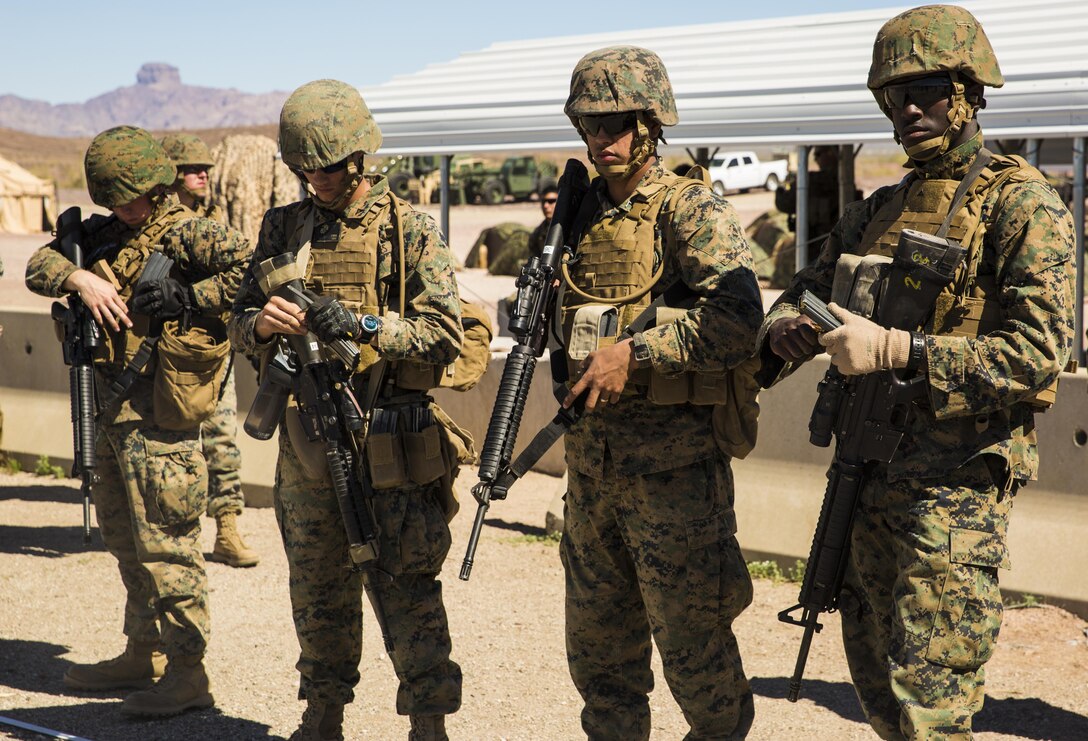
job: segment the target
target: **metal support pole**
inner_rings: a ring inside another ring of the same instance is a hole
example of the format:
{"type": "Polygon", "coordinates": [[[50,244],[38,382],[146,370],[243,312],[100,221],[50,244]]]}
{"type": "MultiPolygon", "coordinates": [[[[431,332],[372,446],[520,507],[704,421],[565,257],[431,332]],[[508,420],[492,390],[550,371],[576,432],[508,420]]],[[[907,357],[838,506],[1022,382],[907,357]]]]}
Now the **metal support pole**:
{"type": "Polygon", "coordinates": [[[798,272],[809,264],[808,231],[808,212],[809,208],[808,199],[808,168],[809,146],[800,144],[797,148],[797,168],[795,188],[796,204],[795,210],[796,218],[795,245],[795,267],[798,272]]]}
{"type": "Polygon", "coordinates": [[[451,163],[453,155],[441,155],[440,173],[441,177],[440,188],[440,201],[441,205],[440,220],[440,227],[444,240],[449,244],[450,181],[451,163]]]}
{"type": "Polygon", "coordinates": [[[838,188],[839,216],[841,219],[847,205],[855,199],[855,152],[853,144],[845,144],[839,146],[838,167],[838,188]]]}
{"type": "Polygon", "coordinates": [[[1025,153],[1025,158],[1030,166],[1038,168],[1040,160],[1041,140],[1036,138],[1026,140],[1025,153]]]}
{"type": "Polygon", "coordinates": [[[1088,138],[1079,136],[1073,140],[1073,173],[1074,177],[1073,198],[1073,218],[1075,230],[1076,247],[1075,324],[1074,340],[1075,358],[1081,366],[1085,365],[1084,287],[1085,269],[1084,261],[1085,253],[1085,214],[1086,146],[1088,138]]]}

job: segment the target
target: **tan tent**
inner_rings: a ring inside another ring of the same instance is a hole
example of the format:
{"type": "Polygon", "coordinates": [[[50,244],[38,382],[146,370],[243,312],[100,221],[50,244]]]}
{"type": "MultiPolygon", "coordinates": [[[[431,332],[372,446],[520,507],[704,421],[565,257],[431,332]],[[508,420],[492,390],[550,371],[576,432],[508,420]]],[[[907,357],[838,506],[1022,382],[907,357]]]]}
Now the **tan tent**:
{"type": "Polygon", "coordinates": [[[0,232],[25,234],[26,233],[52,230],[56,219],[56,193],[54,184],[37,177],[17,164],[0,156],[0,232]]]}

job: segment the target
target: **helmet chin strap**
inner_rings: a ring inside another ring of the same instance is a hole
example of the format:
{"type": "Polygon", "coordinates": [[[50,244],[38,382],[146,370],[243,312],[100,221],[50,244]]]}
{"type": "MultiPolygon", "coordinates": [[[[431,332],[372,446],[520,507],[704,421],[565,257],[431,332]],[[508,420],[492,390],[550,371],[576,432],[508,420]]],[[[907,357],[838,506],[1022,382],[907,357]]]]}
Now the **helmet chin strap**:
{"type": "MultiPolygon", "coordinates": [[[[936,158],[949,151],[953,142],[966,123],[974,117],[975,110],[967,101],[965,95],[965,86],[959,81],[957,72],[949,72],[953,87],[952,102],[948,115],[949,125],[942,136],[930,138],[910,147],[904,147],[906,154],[913,160],[920,162],[927,162],[936,158]]],[[[901,143],[897,133],[896,142],[901,143]]]]}
{"type": "MultiPolygon", "coordinates": [[[[638,112],[637,117],[636,129],[632,144],[631,157],[627,164],[615,165],[603,165],[596,163],[593,159],[592,153],[587,147],[587,156],[600,176],[608,180],[621,180],[629,177],[643,166],[650,157],[656,155],[656,141],[651,135],[648,127],[643,120],[643,112],[638,112]]],[[[582,134],[583,142],[587,137],[582,134]]]]}
{"type": "Polygon", "coordinates": [[[335,198],[327,202],[321,199],[310,188],[311,198],[315,204],[324,209],[335,212],[340,212],[350,204],[353,195],[364,177],[361,157],[358,163],[353,158],[348,161],[346,170],[348,174],[344,188],[335,198]]]}

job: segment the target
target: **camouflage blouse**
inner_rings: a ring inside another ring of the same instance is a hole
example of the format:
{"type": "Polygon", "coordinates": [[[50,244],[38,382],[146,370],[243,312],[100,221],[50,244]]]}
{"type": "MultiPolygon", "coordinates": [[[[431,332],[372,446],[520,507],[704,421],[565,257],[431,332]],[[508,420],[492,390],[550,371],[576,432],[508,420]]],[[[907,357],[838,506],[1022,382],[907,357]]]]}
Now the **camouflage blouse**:
{"type": "MultiPolygon", "coordinates": [[[[458,356],[463,338],[459,298],[451,254],[431,216],[406,208],[402,212],[404,221],[402,225],[406,267],[406,316],[384,320],[378,335],[378,352],[388,360],[408,359],[435,365],[448,365],[458,356]]],[[[256,249],[235,301],[229,332],[235,347],[249,356],[258,357],[271,343],[261,343],[253,333],[258,312],[269,301],[260,288],[254,274],[254,267],[269,257],[298,249],[287,232],[289,225],[297,224],[306,201],[270,209],[265,215],[256,249]]],[[[344,214],[338,215],[315,206],[315,230],[328,221],[362,219],[373,205],[389,194],[387,180],[383,177],[374,180],[366,196],[348,206],[344,214]]],[[[386,223],[371,226],[383,230],[379,239],[377,277],[380,282],[395,276],[395,254],[390,215],[386,223]]]]}
{"type": "MultiPolygon", "coordinates": [[[[889,468],[889,478],[941,476],[961,466],[977,455],[990,452],[1006,459],[1015,478],[1035,479],[1039,468],[1032,408],[1025,400],[1051,384],[1065,366],[1071,352],[1074,315],[1075,240],[1071,215],[1056,192],[1042,178],[1013,183],[991,193],[986,203],[988,218],[979,275],[995,275],[1003,321],[1000,330],[979,337],[927,336],[928,376],[928,408],[918,415],[889,468]]],[[[828,301],[837,258],[858,244],[871,218],[893,196],[895,185],[876,190],[867,200],[851,203],[823,246],[819,259],[797,274],[769,312],[763,330],[776,320],[797,315],[797,299],[806,288],[828,301]]],[[[963,178],[983,143],[980,134],[947,153],[915,169],[920,178],[963,178]]]]}

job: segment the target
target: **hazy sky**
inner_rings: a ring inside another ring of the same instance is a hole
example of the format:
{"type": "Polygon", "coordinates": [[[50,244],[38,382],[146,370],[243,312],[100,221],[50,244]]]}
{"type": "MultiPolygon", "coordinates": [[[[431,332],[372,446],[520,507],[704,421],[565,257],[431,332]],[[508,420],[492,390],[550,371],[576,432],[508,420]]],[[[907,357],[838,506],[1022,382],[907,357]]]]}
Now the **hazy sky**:
{"type": "Polygon", "coordinates": [[[0,92],[53,103],[80,102],[122,86],[134,84],[136,71],[144,62],[165,62],[179,67],[183,83],[211,87],[234,88],[247,92],[289,91],[309,80],[330,76],[361,86],[380,84],[393,76],[417,71],[428,63],[445,61],[500,41],[825,12],[906,6],[887,0],[829,0],[823,3],[783,0],[772,2],[735,2],[731,0],[617,1],[553,0],[546,2],[449,0],[442,2],[399,0],[297,0],[293,1],[185,0],[169,3],[146,0],[0,0],[0,92]]]}

